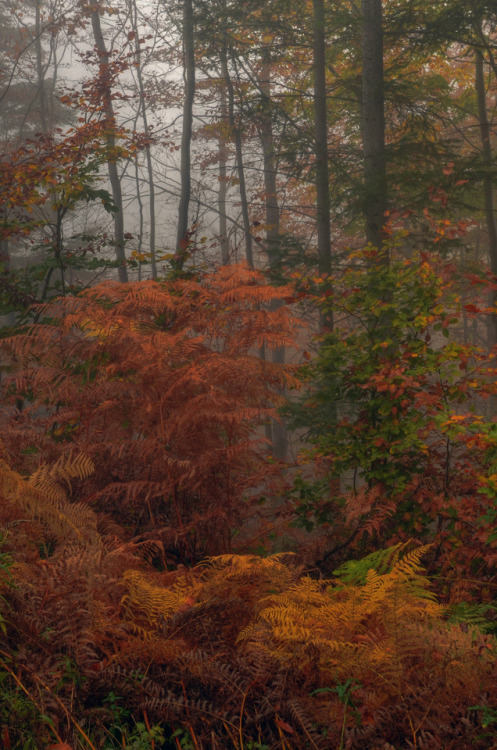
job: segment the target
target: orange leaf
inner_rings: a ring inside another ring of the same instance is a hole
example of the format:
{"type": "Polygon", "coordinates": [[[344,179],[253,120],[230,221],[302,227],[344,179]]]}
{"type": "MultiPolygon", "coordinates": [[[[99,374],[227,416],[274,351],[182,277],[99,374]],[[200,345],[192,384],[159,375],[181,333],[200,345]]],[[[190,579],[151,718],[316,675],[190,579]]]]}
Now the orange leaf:
{"type": "Polygon", "coordinates": [[[275,722],[278,727],[279,727],[289,734],[291,734],[295,733],[294,729],[287,723],[282,720],[276,717],[275,722]]]}

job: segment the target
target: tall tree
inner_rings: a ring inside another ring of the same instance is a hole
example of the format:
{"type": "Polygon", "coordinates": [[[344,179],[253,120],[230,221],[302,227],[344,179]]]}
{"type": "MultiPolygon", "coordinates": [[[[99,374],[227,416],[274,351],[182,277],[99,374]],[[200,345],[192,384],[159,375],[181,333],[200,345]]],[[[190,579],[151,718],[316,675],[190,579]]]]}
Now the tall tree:
{"type": "MultiPolygon", "coordinates": [[[[113,131],[116,121],[114,109],[112,102],[112,94],[110,80],[110,58],[105,41],[100,20],[101,6],[97,5],[91,7],[90,13],[92,30],[99,59],[99,68],[101,84],[102,105],[105,115],[109,122],[107,141],[110,153],[114,152],[116,145],[116,141],[113,131]]],[[[116,162],[111,156],[107,162],[107,166],[113,199],[116,209],[114,216],[114,238],[115,254],[118,265],[118,277],[121,282],[128,282],[128,276],[126,262],[124,231],[124,217],[121,181],[116,162]]]]}
{"type": "Polygon", "coordinates": [[[219,185],[218,200],[219,222],[219,238],[221,253],[221,257],[223,265],[229,264],[230,258],[230,251],[227,230],[227,216],[226,209],[227,187],[227,160],[228,144],[227,131],[229,127],[228,114],[228,108],[226,88],[226,80],[220,80],[220,130],[218,138],[219,156],[219,185]]]}
{"type": "MultiPolygon", "coordinates": [[[[383,53],[383,23],[382,0],[362,0],[362,88],[361,117],[364,163],[364,211],[366,227],[366,240],[381,251],[383,243],[383,229],[387,204],[387,192],[385,140],[384,89],[383,53]]],[[[385,251],[382,259],[388,264],[388,255],[385,251]]]]}
{"type": "Polygon", "coordinates": [[[187,234],[189,223],[188,219],[191,194],[191,148],[193,121],[193,106],[195,94],[195,54],[193,0],[183,0],[183,14],[182,29],[183,51],[184,92],[181,149],[181,164],[180,168],[181,188],[178,212],[178,219],[176,239],[176,264],[179,269],[183,267],[186,255],[187,234]]]}
{"type": "Polygon", "coordinates": [[[318,264],[319,272],[323,274],[329,274],[331,270],[331,232],[330,209],[330,184],[328,160],[328,136],[326,74],[325,12],[323,0],[313,0],[313,58],[314,90],[313,94],[314,106],[315,169],[316,173],[315,181],[316,187],[318,255],[318,264]]]}
{"type": "Polygon", "coordinates": [[[139,97],[139,112],[141,115],[144,130],[146,138],[144,146],[145,150],[149,195],[149,248],[151,263],[152,278],[157,279],[156,244],[156,214],[155,183],[150,140],[150,126],[149,126],[143,70],[142,51],[142,41],[139,28],[137,0],[128,0],[135,44],[136,80],[139,97]]]}
{"type": "MultiPolygon", "coordinates": [[[[226,32],[221,45],[220,54],[221,73],[226,84],[228,99],[228,118],[235,145],[235,156],[243,226],[244,230],[245,252],[248,265],[254,267],[253,247],[251,231],[251,223],[249,214],[245,171],[242,134],[242,126],[240,114],[235,111],[235,91],[229,65],[229,54],[227,36],[226,32]]],[[[233,60],[233,52],[230,59],[233,60]]]]}
{"type": "MultiPolygon", "coordinates": [[[[277,182],[277,168],[274,141],[272,113],[271,84],[271,54],[267,44],[262,47],[261,56],[261,75],[259,83],[261,96],[260,113],[258,124],[259,135],[262,147],[263,157],[265,219],[267,252],[270,269],[276,269],[279,265],[279,253],[281,244],[280,225],[280,211],[278,203],[277,182]]],[[[273,454],[277,459],[285,460],[288,448],[288,440],[285,428],[280,422],[272,420],[270,434],[273,454]]],[[[285,345],[280,345],[271,350],[271,360],[274,364],[281,365],[285,364],[285,345]]],[[[276,300],[271,302],[272,309],[276,309],[281,305],[281,301],[276,300]]],[[[262,350],[263,357],[267,354],[262,350]]]]}

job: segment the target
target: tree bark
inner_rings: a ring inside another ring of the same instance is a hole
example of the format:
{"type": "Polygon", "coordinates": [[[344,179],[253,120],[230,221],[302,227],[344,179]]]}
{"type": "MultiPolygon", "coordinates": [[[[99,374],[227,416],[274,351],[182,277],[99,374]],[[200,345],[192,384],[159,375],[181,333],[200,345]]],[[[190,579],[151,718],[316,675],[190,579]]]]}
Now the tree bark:
{"type": "Polygon", "coordinates": [[[193,7],[192,0],[183,0],[183,64],[185,88],[183,110],[181,151],[181,164],[180,168],[181,184],[176,242],[176,265],[179,269],[183,268],[187,250],[185,246],[189,224],[188,217],[191,192],[191,147],[193,124],[193,105],[195,94],[195,61],[193,7]]]}
{"type": "MultiPolygon", "coordinates": [[[[114,203],[117,210],[114,216],[114,232],[115,254],[118,264],[118,277],[120,282],[128,282],[128,276],[126,262],[124,232],[124,219],[121,183],[115,159],[109,158],[107,162],[109,178],[114,203]]],[[[115,115],[112,103],[110,85],[108,81],[109,57],[102,31],[98,7],[91,10],[91,23],[96,46],[99,56],[100,75],[102,79],[103,95],[103,108],[110,125],[107,137],[107,144],[111,153],[115,147],[115,138],[112,132],[112,128],[115,123],[115,115]]]]}
{"type": "MultiPolygon", "coordinates": [[[[486,224],[488,239],[488,249],[491,271],[497,276],[497,228],[494,209],[494,202],[492,172],[493,160],[490,125],[488,119],[484,67],[484,59],[481,50],[477,48],[475,52],[475,86],[477,97],[482,156],[484,168],[483,188],[486,224]]],[[[494,311],[490,318],[488,345],[491,352],[497,343],[497,315],[494,311]]],[[[489,407],[492,416],[497,412],[497,398],[492,394],[489,407]]],[[[497,305],[497,291],[490,294],[489,305],[495,309],[497,305]]]]}
{"type": "MultiPolygon", "coordinates": [[[[6,282],[8,282],[11,270],[11,262],[8,237],[4,239],[0,239],[0,276],[3,277],[6,282]]],[[[16,323],[16,314],[14,310],[0,317],[0,326],[14,326],[16,323]]]]}
{"type": "Polygon", "coordinates": [[[265,209],[266,236],[268,259],[271,268],[277,263],[279,255],[280,229],[280,213],[277,195],[277,173],[274,149],[274,139],[271,106],[271,60],[269,51],[266,46],[262,51],[261,77],[259,83],[261,95],[261,115],[259,119],[258,128],[263,154],[264,167],[265,209]]]}
{"type": "MultiPolygon", "coordinates": [[[[274,149],[274,139],[271,106],[271,59],[269,50],[266,46],[262,51],[261,78],[259,84],[262,97],[261,105],[262,109],[258,127],[263,152],[264,166],[265,208],[266,240],[269,265],[272,269],[278,264],[281,238],[280,233],[280,213],[277,195],[277,170],[274,149]]],[[[273,455],[278,459],[285,460],[288,449],[288,439],[286,430],[280,422],[272,420],[270,427],[272,448],[273,455]]],[[[271,362],[282,366],[285,362],[285,346],[280,346],[271,350],[271,362]]],[[[270,309],[274,310],[281,306],[281,302],[271,302],[270,309]]]]}
{"type": "MultiPolygon", "coordinates": [[[[145,147],[145,153],[146,159],[149,190],[149,249],[151,260],[152,279],[157,279],[156,246],[156,227],[155,204],[155,185],[150,144],[147,140],[145,147]]],[[[140,100],[140,108],[144,130],[148,137],[149,131],[145,92],[142,73],[141,50],[138,25],[136,0],[131,0],[131,6],[135,35],[135,52],[137,65],[136,70],[140,100]]]]}
{"type": "Polygon", "coordinates": [[[382,251],[384,236],[383,229],[387,207],[387,189],[385,143],[384,92],[383,55],[383,31],[382,0],[362,0],[362,109],[361,113],[364,167],[364,213],[366,228],[366,241],[380,251],[380,262],[387,265],[389,260],[387,250],[382,251]]]}
{"type": "Polygon", "coordinates": [[[219,237],[221,252],[221,257],[223,265],[228,265],[230,261],[228,236],[227,235],[227,221],[226,208],[227,186],[227,138],[225,130],[228,123],[228,110],[226,88],[226,81],[222,80],[220,89],[221,119],[221,131],[218,138],[219,158],[219,182],[218,201],[219,223],[219,237]]]}
{"type": "Polygon", "coordinates": [[[317,226],[318,260],[318,269],[321,274],[329,274],[331,270],[331,236],[328,151],[327,106],[326,87],[326,52],[324,0],[313,0],[313,53],[314,87],[313,95],[314,107],[315,166],[316,172],[315,182],[316,188],[317,226]]]}
{"type": "Polygon", "coordinates": [[[228,98],[228,117],[235,144],[236,165],[239,187],[243,227],[244,227],[246,257],[247,263],[250,267],[254,267],[250,218],[249,213],[246,187],[241,129],[236,120],[235,112],[234,93],[234,89],[228,66],[228,53],[226,43],[221,47],[220,59],[222,75],[226,83],[228,98]]]}
{"type": "Polygon", "coordinates": [[[47,101],[45,83],[45,71],[43,67],[43,52],[41,38],[42,34],[41,23],[41,5],[40,0],[36,0],[35,5],[35,38],[37,81],[38,90],[37,91],[37,100],[39,104],[40,122],[42,133],[48,133],[47,105],[47,101]]]}

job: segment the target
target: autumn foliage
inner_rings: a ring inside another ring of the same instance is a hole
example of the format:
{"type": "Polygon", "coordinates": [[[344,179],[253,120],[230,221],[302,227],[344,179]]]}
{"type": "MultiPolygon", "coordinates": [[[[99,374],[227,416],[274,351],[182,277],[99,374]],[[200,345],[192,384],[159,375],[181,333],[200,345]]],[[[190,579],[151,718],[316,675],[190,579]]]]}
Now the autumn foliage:
{"type": "Polygon", "coordinates": [[[157,573],[149,565],[161,552],[154,541],[126,542],[98,531],[98,513],[71,502],[67,495],[74,483],[87,477],[92,468],[89,458],[77,454],[24,479],[3,460],[0,468],[1,520],[9,530],[2,552],[3,633],[0,654],[4,694],[10,695],[10,711],[2,714],[3,736],[13,743],[31,735],[39,747],[66,742],[72,747],[115,747],[132,741],[140,730],[157,747],[175,747],[174,736],[188,737],[194,747],[218,749],[259,742],[271,747],[327,747],[345,743],[347,747],[416,747],[422,742],[438,748],[488,747],[488,735],[481,729],[481,716],[488,716],[496,677],[493,639],[437,603],[419,563],[427,548],[401,544],[338,570],[334,579],[318,580],[308,577],[292,553],[269,556],[225,555],[207,559],[197,567],[157,573]]]}
{"type": "Polygon", "coordinates": [[[435,257],[393,264],[390,270],[372,271],[359,255],[342,278],[335,277],[333,292],[318,279],[299,279],[295,287],[270,287],[262,274],[242,266],[190,278],[127,284],[105,282],[77,296],[57,299],[34,309],[35,321],[2,342],[3,386],[0,524],[5,531],[0,556],[2,589],[0,670],[11,710],[1,714],[3,742],[19,748],[29,738],[39,747],[102,748],[126,747],[275,748],[487,748],[495,711],[493,475],[493,426],[470,410],[475,381],[489,397],[494,390],[483,353],[445,337],[466,303],[448,266],[435,257]],[[270,458],[262,427],[283,401],[283,392],[303,382],[302,401],[313,447],[299,462],[286,509],[287,517],[313,531],[296,546],[293,528],[287,527],[285,543],[294,550],[262,556],[249,551],[263,540],[269,550],[268,519],[282,510],[261,503],[269,492],[277,493],[281,467],[270,458]],[[260,359],[260,348],[295,342],[297,324],[284,301],[308,300],[312,294],[334,304],[335,329],[322,335],[320,353],[302,372],[260,359]],[[356,485],[346,486],[351,466],[357,466],[356,485]],[[381,302],[373,285],[383,283],[381,302]]]}
{"type": "Polygon", "coordinates": [[[149,281],[127,285],[109,282],[94,287],[79,297],[60,299],[37,309],[38,323],[4,344],[13,373],[4,383],[11,392],[11,409],[3,412],[11,450],[24,458],[22,465],[26,468],[74,451],[83,451],[95,461],[95,474],[85,485],[85,495],[99,509],[137,535],[153,531],[178,559],[195,560],[205,554],[231,550],[233,532],[253,514],[262,480],[268,476],[264,440],[253,431],[269,419],[281,399],[281,391],[295,379],[289,371],[258,358],[260,345],[275,346],[291,342],[295,326],[285,307],[270,311],[267,304],[288,294],[286,287],[275,289],[264,283],[260,273],[242,267],[195,279],[161,283],[149,281]]]}
{"type": "Polygon", "coordinates": [[[170,3],[77,3],[4,1],[0,18],[0,750],[497,750],[497,228],[495,219],[496,55],[497,3],[488,2],[183,0],[170,3]],[[65,73],[74,55],[81,81],[65,73]]]}
{"type": "Polygon", "coordinates": [[[436,254],[422,254],[409,260],[394,259],[389,268],[370,266],[375,250],[349,255],[344,273],[335,277],[332,291],[326,284],[304,283],[325,310],[333,308],[335,327],[321,336],[318,356],[303,370],[308,387],[292,409],[294,422],[305,427],[312,449],[302,455],[301,476],[294,497],[302,525],[330,528],[327,555],[333,561],[333,549],[365,551],[413,537],[434,544],[432,563],[454,587],[454,596],[461,596],[465,587],[462,579],[493,577],[497,564],[494,505],[496,435],[494,423],[485,414],[496,392],[493,368],[486,350],[463,338],[464,317],[478,309],[470,300],[482,299],[483,279],[466,279],[452,263],[436,254]],[[314,472],[309,478],[309,460],[314,472]]]}

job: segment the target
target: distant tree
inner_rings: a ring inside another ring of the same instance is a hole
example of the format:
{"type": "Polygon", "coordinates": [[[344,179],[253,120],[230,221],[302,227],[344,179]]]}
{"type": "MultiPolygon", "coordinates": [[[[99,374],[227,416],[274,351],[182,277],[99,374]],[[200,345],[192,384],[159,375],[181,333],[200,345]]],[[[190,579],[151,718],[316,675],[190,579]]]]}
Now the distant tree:
{"type": "Polygon", "coordinates": [[[98,3],[90,10],[90,16],[96,50],[98,55],[99,77],[99,90],[101,98],[101,105],[108,122],[107,142],[109,147],[109,158],[107,162],[107,166],[115,208],[114,219],[114,242],[115,254],[118,265],[118,274],[120,282],[126,282],[128,278],[126,263],[124,228],[124,217],[121,181],[116,162],[112,154],[116,146],[116,141],[113,131],[116,120],[112,99],[112,89],[111,60],[102,30],[100,16],[103,11],[102,7],[98,3]]]}
{"type": "Polygon", "coordinates": [[[195,94],[195,56],[193,0],[182,0],[182,32],[183,54],[183,68],[185,85],[183,107],[180,178],[181,182],[181,188],[178,211],[178,219],[176,241],[176,258],[175,265],[181,270],[185,260],[188,242],[189,208],[191,193],[191,149],[193,118],[193,106],[195,94]]]}
{"type": "Polygon", "coordinates": [[[387,206],[384,99],[383,36],[382,0],[362,0],[362,82],[361,115],[364,168],[364,190],[365,196],[364,209],[366,229],[366,240],[378,249],[382,248],[384,235],[383,228],[387,206]]]}

